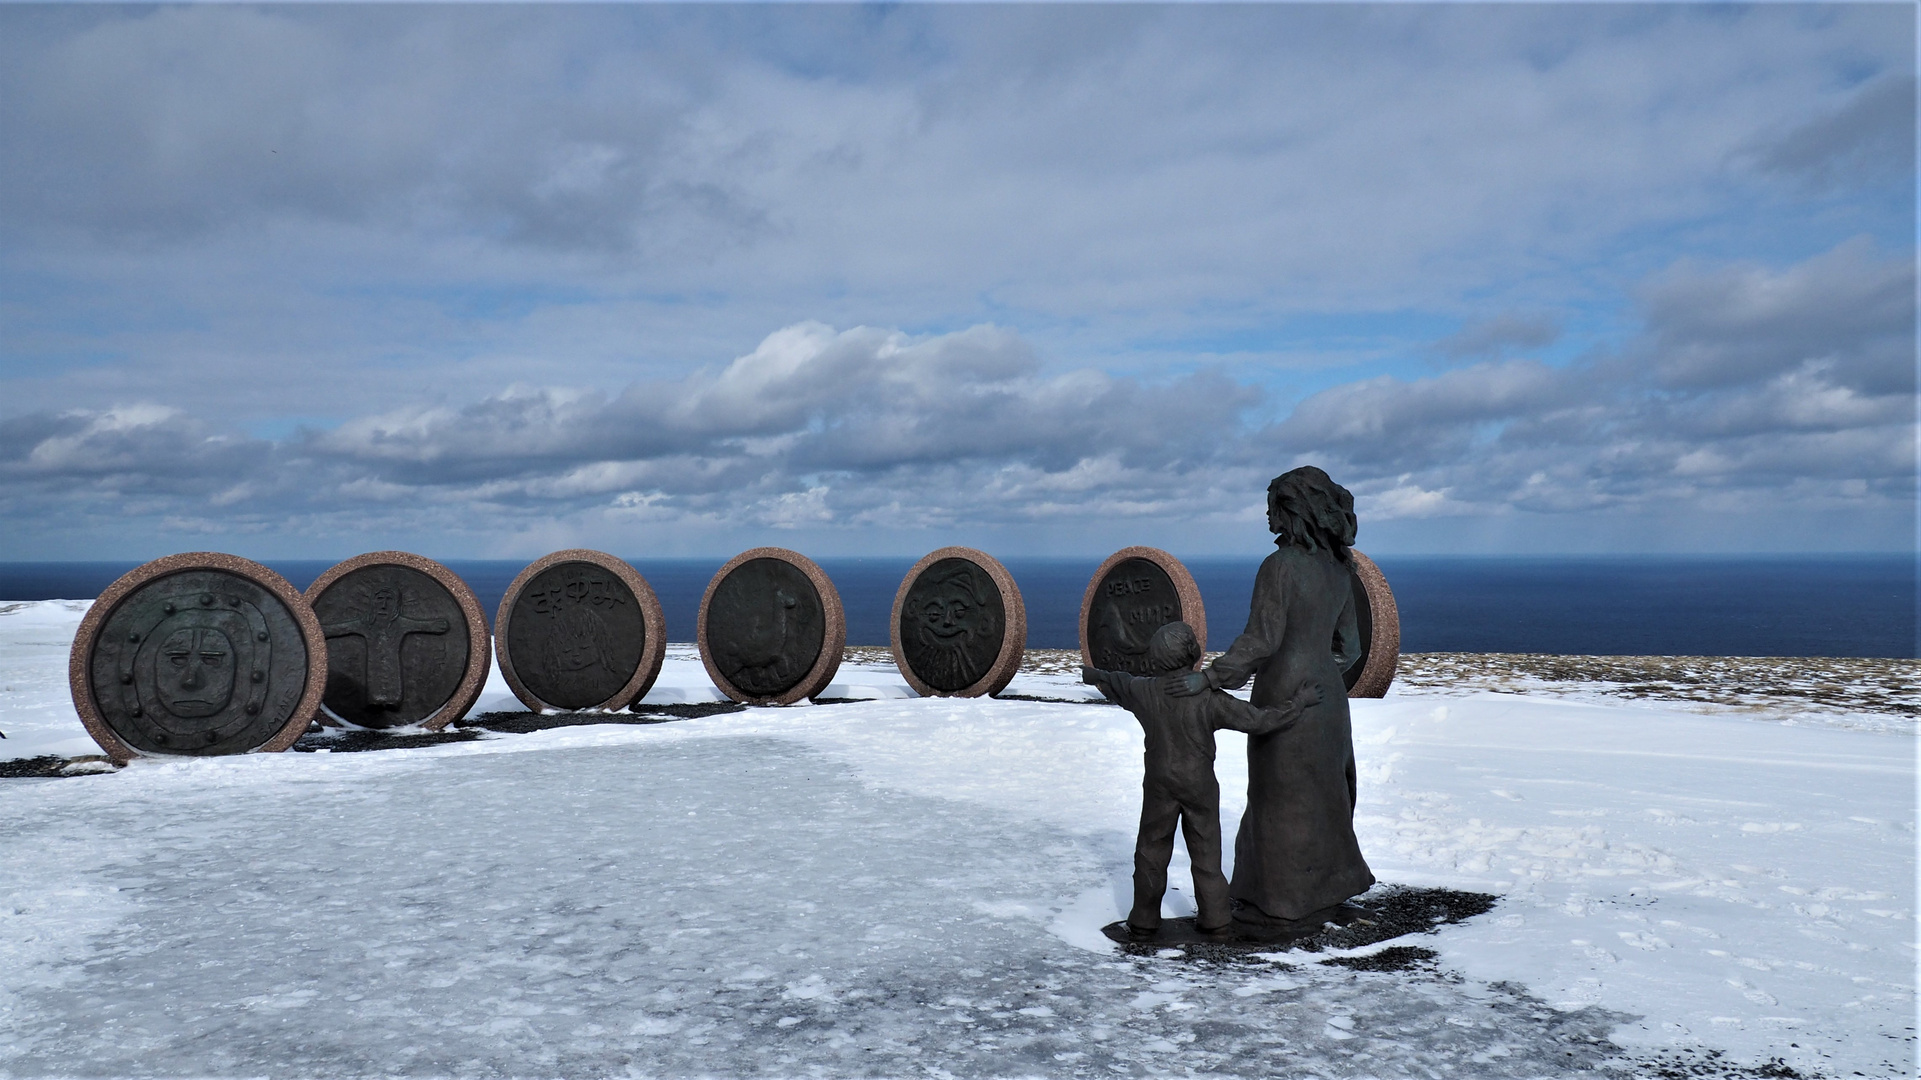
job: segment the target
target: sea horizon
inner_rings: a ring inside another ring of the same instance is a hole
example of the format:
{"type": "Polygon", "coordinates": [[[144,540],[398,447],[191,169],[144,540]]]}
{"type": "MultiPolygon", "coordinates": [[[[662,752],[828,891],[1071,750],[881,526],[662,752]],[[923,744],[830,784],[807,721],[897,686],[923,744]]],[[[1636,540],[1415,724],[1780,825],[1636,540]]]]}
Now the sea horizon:
{"type": "MultiPolygon", "coordinates": [[[[1403,652],[1489,652],[1582,655],[1660,655],[1914,658],[1917,654],[1915,555],[1906,552],[1866,553],[1594,555],[1374,555],[1393,589],[1401,618],[1403,652]]],[[[1003,557],[1028,609],[1028,648],[1076,648],[1081,596],[1102,556],[1051,555],[1003,557]]],[[[893,599],[901,579],[919,556],[817,556],[842,598],[851,646],[887,645],[893,599]]],[[[89,600],[139,562],[128,560],[0,562],[0,601],[89,600]]],[[[1185,557],[1201,591],[1210,648],[1223,648],[1239,630],[1262,555],[1185,557]]],[[[627,557],[662,600],[670,641],[692,641],[698,604],[712,575],[731,554],[720,556],[627,557]]],[[[454,559],[439,560],[470,585],[491,619],[509,583],[531,559],[454,559]]],[[[259,560],[302,589],[340,559],[270,559],[259,560]]]]}

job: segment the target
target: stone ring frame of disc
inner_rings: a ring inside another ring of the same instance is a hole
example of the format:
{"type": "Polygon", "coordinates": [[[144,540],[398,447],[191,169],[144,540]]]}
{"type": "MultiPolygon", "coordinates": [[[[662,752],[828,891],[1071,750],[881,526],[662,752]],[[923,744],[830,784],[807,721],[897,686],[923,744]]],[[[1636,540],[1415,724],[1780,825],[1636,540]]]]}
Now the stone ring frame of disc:
{"type": "Polygon", "coordinates": [[[841,663],[846,642],[846,621],[841,599],[829,576],[811,559],[792,550],[778,547],[758,547],[739,553],[720,568],[711,579],[700,604],[697,626],[697,645],[704,666],[715,686],[731,699],[749,705],[786,705],[819,695],[829,686],[841,663]],[[760,695],[738,686],[721,671],[710,636],[709,613],[720,587],[736,570],[753,561],[762,559],[777,560],[800,572],[813,587],[821,604],[822,638],[819,652],[811,667],[792,685],[779,693],[760,695]]]}
{"type": "Polygon", "coordinates": [[[299,591],[281,575],[261,564],[225,553],[191,552],[172,555],[143,564],[119,578],[98,596],[79,626],[70,652],[69,681],[73,703],[86,730],[114,762],[122,764],[151,752],[136,749],[121,738],[106,721],[95,698],[92,677],[93,657],[100,632],[124,601],[150,585],[172,575],[197,571],[207,571],[232,575],[269,594],[284,606],[299,632],[306,659],[305,683],[284,724],[268,739],[244,752],[283,752],[292,746],[312,725],[324,693],[327,662],[326,640],[316,616],[299,591]]]}
{"type": "MultiPolygon", "coordinates": [[[[1191,627],[1204,656],[1207,644],[1206,617],[1199,588],[1191,574],[1180,560],[1164,550],[1146,546],[1130,546],[1117,551],[1104,560],[1091,577],[1083,598],[1077,628],[1083,665],[1099,667],[1094,661],[1088,626],[1096,605],[1103,600],[1100,586],[1117,567],[1130,560],[1139,559],[1154,565],[1169,579],[1180,607],[1179,619],[1191,627]]],[[[1161,624],[1142,626],[1144,650],[1146,637],[1161,624]]]]}
{"type": "Polygon", "coordinates": [[[612,554],[590,549],[566,549],[544,556],[522,570],[510,584],[499,605],[494,626],[495,659],[502,675],[516,697],[534,712],[616,710],[628,707],[646,694],[659,675],[665,653],[666,627],[663,610],[653,588],[630,564],[612,554]],[[547,570],[570,563],[587,563],[614,575],[633,594],[639,609],[643,640],[640,655],[631,676],[613,694],[593,704],[568,706],[547,702],[530,688],[515,667],[510,642],[514,609],[528,585],[547,570]]]}
{"type": "Polygon", "coordinates": [[[1368,655],[1354,686],[1347,691],[1350,698],[1384,698],[1396,672],[1400,650],[1400,627],[1396,602],[1385,578],[1377,565],[1360,551],[1350,548],[1352,570],[1361,583],[1369,605],[1371,621],[1368,655]]]}
{"type": "Polygon", "coordinates": [[[890,619],[890,644],[896,664],[903,677],[915,691],[923,696],[971,697],[997,694],[1007,686],[1018,672],[1024,657],[1027,629],[1024,601],[1017,584],[1002,563],[984,552],[968,547],[950,546],[938,549],[921,558],[905,575],[896,593],[890,619]],[[902,619],[907,598],[923,574],[938,563],[948,559],[962,560],[981,568],[998,590],[1003,611],[1002,638],[994,659],[980,678],[960,689],[943,690],[928,684],[911,666],[903,646],[902,619]]]}
{"type": "MultiPolygon", "coordinates": [[[[457,575],[440,563],[409,552],[395,551],[378,551],[355,556],[330,568],[307,587],[304,598],[317,610],[322,597],[330,588],[355,571],[382,566],[398,566],[423,574],[445,588],[455,601],[467,624],[468,645],[465,675],[443,705],[413,725],[431,731],[438,731],[464,715],[479,698],[491,667],[490,627],[483,608],[473,590],[457,575]]],[[[329,726],[339,726],[340,720],[326,707],[324,693],[319,721],[329,726]]]]}

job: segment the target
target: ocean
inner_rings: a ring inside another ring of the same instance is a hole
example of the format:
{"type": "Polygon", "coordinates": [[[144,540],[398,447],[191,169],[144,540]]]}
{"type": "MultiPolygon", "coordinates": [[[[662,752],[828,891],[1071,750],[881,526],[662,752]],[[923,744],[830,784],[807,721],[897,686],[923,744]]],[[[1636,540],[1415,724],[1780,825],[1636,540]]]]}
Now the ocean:
{"type": "MultiPolygon", "coordinates": [[[[1911,658],[1916,656],[1916,560],[1900,554],[1875,556],[1727,557],[1382,557],[1377,559],[1396,596],[1404,652],[1519,652],[1576,655],[1669,655],[1911,658]]],[[[1080,599],[1099,558],[1003,559],[1021,590],[1028,611],[1029,648],[1076,648],[1080,599]]],[[[914,558],[818,559],[842,595],[851,645],[886,645],[893,596],[914,558]]],[[[0,562],[0,600],[90,599],[136,564],[103,562],[0,562]]],[[[1258,558],[1198,558],[1186,563],[1202,591],[1210,648],[1224,648],[1243,626],[1258,558]]],[[[665,610],[670,640],[692,641],[700,598],[723,559],[636,559],[630,560],[656,590],[665,610]]],[[[473,589],[490,615],[524,561],[446,560],[473,589]]],[[[268,564],[302,589],[332,564],[326,560],[268,560],[268,564]]]]}

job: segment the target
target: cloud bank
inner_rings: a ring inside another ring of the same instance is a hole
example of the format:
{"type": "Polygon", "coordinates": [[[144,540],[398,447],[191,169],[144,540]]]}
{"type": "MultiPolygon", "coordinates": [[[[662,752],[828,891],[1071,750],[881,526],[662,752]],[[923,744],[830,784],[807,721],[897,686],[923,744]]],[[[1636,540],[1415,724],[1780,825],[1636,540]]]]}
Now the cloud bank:
{"type": "Polygon", "coordinates": [[[176,530],[225,524],[343,534],[431,529],[545,537],[558,524],[589,533],[732,535],[770,530],[865,536],[1065,527],[1104,539],[1179,521],[1191,543],[1218,529],[1254,536],[1265,480],[1293,464],[1317,462],[1355,490],[1366,524],[1470,516],[1701,513],[1756,516],[1807,540],[1814,534],[1786,521],[1837,509],[1912,514],[1915,446],[1914,267],[1854,240],[1792,267],[1676,263],[1639,290],[1644,327],[1624,348],[1557,365],[1526,357],[1487,359],[1421,378],[1373,377],[1315,392],[1272,421],[1264,391],[1207,370],[1152,381],[1084,369],[1052,374],[1019,333],[989,324],[933,336],[805,321],[771,333],[748,355],[671,380],[637,383],[616,394],[566,387],[511,386],[460,405],[384,410],[277,440],[251,439],[174,408],[152,405],[19,416],[0,425],[0,484],[7,516],[136,514],[176,530]]]}
{"type": "Polygon", "coordinates": [[[1915,14],[1904,5],[587,6],[0,6],[0,537],[20,556],[141,555],[202,543],[324,556],[377,545],[516,556],[567,543],[709,553],[781,535],[826,551],[913,551],[951,540],[1079,553],[1142,540],[1196,551],[1259,547],[1259,491],[1281,468],[1322,463],[1360,494],[1369,542],[1404,551],[1907,546],[1913,543],[1915,14]]]}

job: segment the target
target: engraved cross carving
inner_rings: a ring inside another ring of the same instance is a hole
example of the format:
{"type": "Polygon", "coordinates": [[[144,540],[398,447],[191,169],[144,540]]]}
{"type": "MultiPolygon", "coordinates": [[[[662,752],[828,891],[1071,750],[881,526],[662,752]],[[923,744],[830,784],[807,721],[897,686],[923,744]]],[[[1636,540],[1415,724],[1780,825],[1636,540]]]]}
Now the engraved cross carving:
{"type": "Polygon", "coordinates": [[[423,619],[406,616],[400,610],[400,597],[397,589],[384,586],[374,589],[372,610],[352,619],[323,625],[326,637],[358,635],[365,640],[367,701],[372,706],[398,707],[402,700],[401,648],[406,634],[444,634],[450,630],[449,620],[442,618],[423,619]]]}

